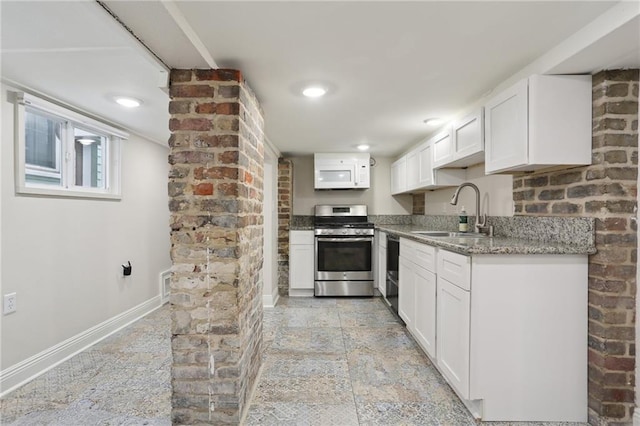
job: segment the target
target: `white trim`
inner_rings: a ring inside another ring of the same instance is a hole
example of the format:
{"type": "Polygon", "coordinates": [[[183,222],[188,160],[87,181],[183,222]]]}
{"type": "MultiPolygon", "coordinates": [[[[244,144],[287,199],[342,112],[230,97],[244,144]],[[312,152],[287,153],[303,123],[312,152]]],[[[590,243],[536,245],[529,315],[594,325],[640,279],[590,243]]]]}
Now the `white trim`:
{"type": "Polygon", "coordinates": [[[219,68],[211,54],[204,43],[199,37],[196,32],[191,26],[188,21],[182,13],[176,3],[172,0],[161,0],[162,5],[164,6],[170,16],[176,24],[185,35],[189,41],[196,50],[208,65],[213,69],[219,68]]]}
{"type": "Polygon", "coordinates": [[[267,148],[275,158],[276,160],[276,165],[277,163],[277,159],[281,157],[282,156],[280,151],[271,141],[265,134],[264,136],[264,144],[265,148],[267,148]]]}
{"type": "Polygon", "coordinates": [[[122,139],[128,139],[129,135],[128,133],[102,122],[78,113],[65,107],[56,104],[24,92],[16,92],[16,102],[22,105],[26,105],[45,112],[52,115],[57,118],[63,118],[80,124],[88,130],[116,136],[122,139]]]}
{"type": "MultiPolygon", "coordinates": [[[[25,85],[17,81],[3,77],[0,77],[0,83],[6,86],[5,90],[10,93],[14,93],[23,92],[42,99],[46,101],[87,117],[109,126],[119,129],[122,131],[138,134],[138,136],[151,140],[147,137],[137,133],[134,131],[85,109],[80,108],[55,98],[41,91],[25,85]]],[[[15,103],[15,99],[9,99],[15,103]]]]}
{"type": "Polygon", "coordinates": [[[40,195],[53,197],[72,198],[121,200],[121,143],[123,139],[129,137],[128,133],[56,104],[28,93],[7,89],[14,103],[15,153],[14,167],[15,175],[15,192],[20,195],[40,195]],[[60,166],[61,176],[60,185],[46,185],[26,182],[26,174],[28,169],[25,156],[25,113],[27,106],[37,114],[51,115],[57,119],[62,119],[61,152],[60,166]],[[75,167],[75,147],[73,129],[79,129],[97,134],[106,138],[107,142],[104,146],[106,163],[105,170],[105,188],[90,188],[73,184],[75,167]]]}
{"type": "Polygon", "coordinates": [[[53,368],[84,350],[143,317],[162,306],[160,295],[158,295],[132,308],[78,334],[0,372],[0,398],[5,395],[53,368]]]}
{"type": "Polygon", "coordinates": [[[32,195],[62,198],[102,199],[115,200],[121,200],[122,198],[121,194],[114,194],[102,192],[78,191],[65,188],[53,189],[50,187],[32,185],[28,186],[16,186],[16,192],[21,195],[32,195]]]}
{"type": "Polygon", "coordinates": [[[289,297],[314,297],[314,289],[293,289],[289,288],[289,297]]]}
{"type": "Polygon", "coordinates": [[[263,295],[263,307],[266,308],[274,308],[277,304],[279,297],[278,293],[275,293],[275,295],[263,295]]]}
{"type": "Polygon", "coordinates": [[[170,291],[166,293],[165,292],[165,282],[168,278],[170,281],[171,275],[171,270],[169,269],[160,273],[159,277],[160,291],[161,303],[163,304],[168,303],[170,296],[170,291]]]}

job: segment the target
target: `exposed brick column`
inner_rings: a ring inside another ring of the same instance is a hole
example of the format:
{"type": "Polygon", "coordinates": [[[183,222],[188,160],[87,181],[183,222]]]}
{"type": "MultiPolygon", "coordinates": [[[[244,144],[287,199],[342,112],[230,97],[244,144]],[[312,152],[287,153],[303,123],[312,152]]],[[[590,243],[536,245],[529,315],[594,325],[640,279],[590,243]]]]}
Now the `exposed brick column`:
{"type": "Polygon", "coordinates": [[[170,115],[169,194],[170,198],[172,258],[171,299],[173,364],[172,369],[172,423],[177,424],[238,424],[259,369],[262,349],[262,283],[261,278],[263,225],[262,220],[263,178],[263,117],[256,98],[236,70],[171,70],[170,115]]]}
{"type": "Polygon", "coordinates": [[[425,213],[425,193],[420,193],[418,194],[413,194],[412,199],[413,200],[412,213],[414,215],[424,215],[425,213]]]}
{"type": "Polygon", "coordinates": [[[292,196],[293,198],[293,163],[288,159],[280,158],[278,162],[278,287],[280,295],[287,295],[289,286],[289,233],[293,207],[292,196]]]}
{"type": "Polygon", "coordinates": [[[513,195],[517,214],[530,215],[558,215],[596,217],[596,245],[598,253],[589,258],[589,422],[594,425],[630,423],[634,404],[635,327],[636,261],[637,229],[634,210],[637,204],[638,124],[638,70],[602,71],[593,77],[593,165],[556,172],[525,175],[515,178],[513,195]]]}

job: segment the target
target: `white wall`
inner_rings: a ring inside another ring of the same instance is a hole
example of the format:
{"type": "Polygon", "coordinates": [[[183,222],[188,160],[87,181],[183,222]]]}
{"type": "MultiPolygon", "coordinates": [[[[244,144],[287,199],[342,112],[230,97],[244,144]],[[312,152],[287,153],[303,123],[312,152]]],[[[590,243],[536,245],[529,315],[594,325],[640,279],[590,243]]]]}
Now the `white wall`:
{"type": "Polygon", "coordinates": [[[1,149],[1,237],[0,246],[2,294],[17,292],[17,312],[1,318],[1,368],[5,369],[159,295],[159,273],[170,267],[169,221],[167,187],[168,166],[167,159],[168,149],[133,135],[122,143],[122,201],[115,201],[16,196],[14,190],[13,163],[13,105],[7,101],[6,90],[3,86],[1,93],[2,132],[1,149]],[[133,264],[133,274],[125,279],[120,265],[129,261],[133,264]]]}
{"type": "Polygon", "coordinates": [[[314,171],[313,156],[306,156],[302,157],[292,157],[293,167],[293,215],[313,215],[313,209],[316,204],[367,204],[369,214],[376,215],[402,215],[411,214],[412,208],[412,197],[409,195],[391,196],[390,185],[390,166],[393,160],[385,157],[375,157],[376,165],[371,168],[371,187],[367,190],[314,190],[314,171]]]}
{"type": "MultiPolygon", "coordinates": [[[[467,168],[466,180],[477,185],[480,191],[481,199],[481,212],[491,216],[513,216],[513,209],[512,190],[513,180],[512,175],[484,175],[484,164],[467,168]]],[[[451,206],[450,201],[456,188],[445,188],[425,193],[425,215],[456,215],[463,205],[469,215],[475,215],[475,192],[470,188],[462,189],[456,206],[451,206]]]]}

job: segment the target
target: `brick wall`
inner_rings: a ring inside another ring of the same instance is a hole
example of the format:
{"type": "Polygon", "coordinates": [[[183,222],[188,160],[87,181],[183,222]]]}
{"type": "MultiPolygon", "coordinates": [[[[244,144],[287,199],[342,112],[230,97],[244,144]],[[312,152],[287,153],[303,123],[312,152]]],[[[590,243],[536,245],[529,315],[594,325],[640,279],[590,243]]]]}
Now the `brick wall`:
{"type": "Polygon", "coordinates": [[[280,158],[278,164],[278,286],[280,295],[287,295],[289,286],[289,233],[293,207],[293,203],[292,199],[293,193],[293,162],[289,159],[280,158]]]}
{"type": "Polygon", "coordinates": [[[170,199],[172,276],[171,282],[172,350],[172,420],[173,424],[238,424],[260,366],[262,347],[262,286],[260,271],[262,267],[263,129],[262,113],[255,97],[237,70],[172,70],[170,94],[170,169],[168,190],[170,199]]]}
{"type": "Polygon", "coordinates": [[[638,129],[638,70],[602,71],[593,77],[593,165],[560,171],[514,176],[513,191],[516,215],[562,215],[596,217],[596,245],[598,253],[589,258],[589,420],[591,424],[607,424],[630,423],[634,404],[635,328],[636,260],[637,229],[635,219],[637,199],[638,129]]]}
{"type": "Polygon", "coordinates": [[[413,194],[412,198],[413,200],[412,214],[417,215],[424,215],[425,213],[425,193],[420,193],[418,194],[413,194]]]}

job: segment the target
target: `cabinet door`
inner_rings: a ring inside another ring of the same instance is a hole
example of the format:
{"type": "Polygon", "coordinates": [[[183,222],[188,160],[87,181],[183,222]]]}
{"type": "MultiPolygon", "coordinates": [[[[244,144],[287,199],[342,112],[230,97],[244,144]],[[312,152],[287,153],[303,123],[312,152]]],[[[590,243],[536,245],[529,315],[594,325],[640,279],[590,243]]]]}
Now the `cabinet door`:
{"type": "Polygon", "coordinates": [[[528,160],[528,80],[525,79],[491,99],[485,106],[485,170],[487,174],[527,164],[528,160]]]}
{"type": "Polygon", "coordinates": [[[419,185],[419,150],[415,150],[407,154],[406,167],[406,174],[407,190],[411,190],[416,189],[419,185]]]}
{"type": "Polygon", "coordinates": [[[432,168],[438,168],[445,165],[453,160],[453,148],[451,128],[449,128],[435,136],[432,140],[433,163],[432,168]]]}
{"type": "Polygon", "coordinates": [[[418,266],[415,271],[415,314],[414,335],[418,341],[432,359],[436,359],[436,275],[418,266]]]}
{"type": "Polygon", "coordinates": [[[419,162],[419,187],[424,187],[432,185],[434,180],[433,176],[434,176],[432,164],[432,146],[430,142],[425,143],[425,144],[418,148],[419,162]]]}
{"type": "Polygon", "coordinates": [[[469,395],[470,317],[470,293],[454,285],[438,276],[437,281],[437,363],[447,380],[459,393],[463,398],[468,399],[469,395]]]}
{"type": "Polygon", "coordinates": [[[475,113],[471,114],[456,122],[453,127],[453,149],[454,165],[458,167],[464,167],[484,162],[484,130],[483,109],[479,108],[475,113]]]}
{"type": "Polygon", "coordinates": [[[399,295],[398,306],[399,315],[404,321],[408,330],[413,332],[414,328],[415,302],[415,274],[412,263],[400,257],[399,264],[398,291],[399,295]]]}
{"type": "Polygon", "coordinates": [[[403,156],[391,165],[391,194],[394,195],[402,193],[406,191],[406,156],[403,156]]]}
{"type": "Polygon", "coordinates": [[[314,245],[290,245],[289,270],[290,279],[289,284],[291,289],[314,289],[314,245]]]}

